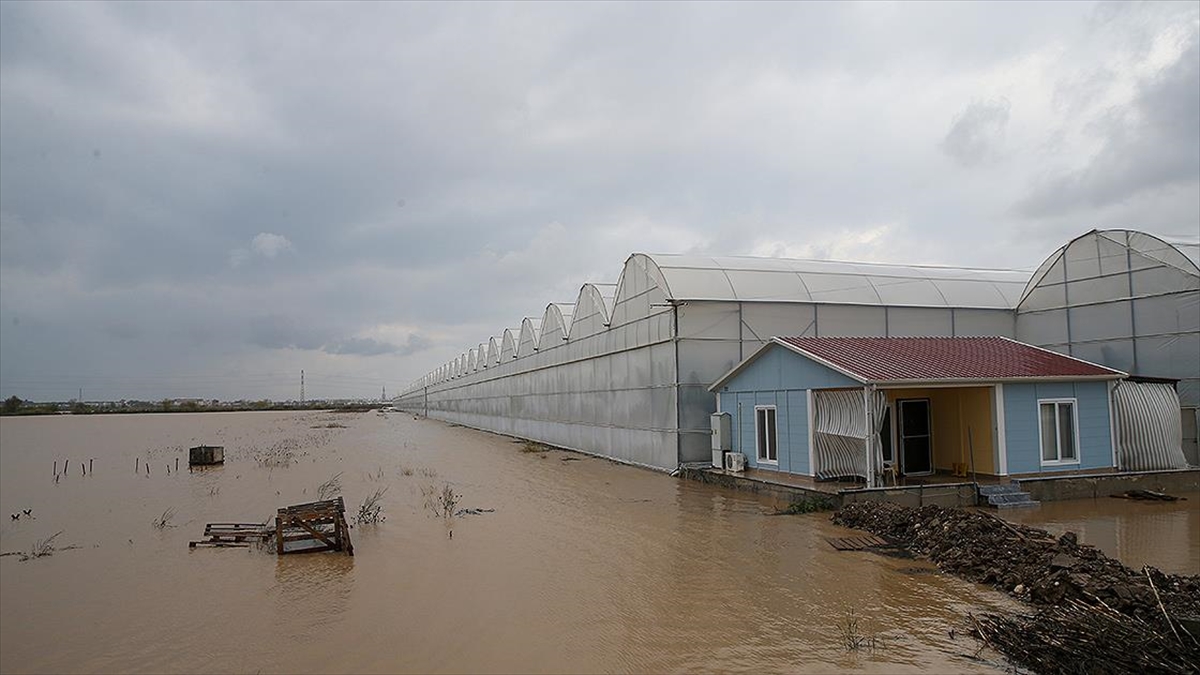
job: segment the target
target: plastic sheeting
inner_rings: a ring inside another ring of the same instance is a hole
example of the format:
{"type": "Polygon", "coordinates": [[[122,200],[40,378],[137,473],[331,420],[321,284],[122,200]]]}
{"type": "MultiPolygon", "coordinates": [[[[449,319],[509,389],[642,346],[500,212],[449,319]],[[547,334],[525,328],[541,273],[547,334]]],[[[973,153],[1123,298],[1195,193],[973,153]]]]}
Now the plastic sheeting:
{"type": "MultiPolygon", "coordinates": [[[[1016,339],[1121,370],[1132,375],[1178,380],[1177,392],[1184,415],[1200,405],[1200,268],[1188,253],[1188,246],[1169,243],[1151,235],[1129,230],[1092,231],[1069,242],[1047,258],[1033,275],[1016,309],[1016,339]]],[[[1184,455],[1191,464],[1200,464],[1200,449],[1191,426],[1182,441],[1184,455]]]]}
{"type": "MultiPolygon", "coordinates": [[[[857,476],[870,481],[870,469],[867,465],[866,442],[871,435],[878,435],[887,405],[886,395],[881,391],[875,391],[872,400],[872,429],[868,429],[867,411],[862,390],[814,390],[813,394],[814,410],[813,436],[814,442],[814,475],[820,479],[829,479],[851,476],[857,476]]],[[[877,441],[873,443],[874,453],[873,465],[878,468],[883,466],[882,445],[877,441]]]]}
{"type": "Polygon", "coordinates": [[[1187,462],[1182,450],[1181,413],[1178,395],[1170,384],[1133,382],[1127,380],[1120,383],[1113,391],[1113,405],[1118,435],[1119,467],[1124,470],[1143,471],[1187,468],[1187,462]]]}
{"type": "Polygon", "coordinates": [[[913,266],[795,259],[634,254],[628,263],[645,267],[648,276],[659,281],[669,298],[676,300],[769,301],[841,304],[1012,309],[1030,277],[1025,271],[985,270],[932,266],[913,266]]]}

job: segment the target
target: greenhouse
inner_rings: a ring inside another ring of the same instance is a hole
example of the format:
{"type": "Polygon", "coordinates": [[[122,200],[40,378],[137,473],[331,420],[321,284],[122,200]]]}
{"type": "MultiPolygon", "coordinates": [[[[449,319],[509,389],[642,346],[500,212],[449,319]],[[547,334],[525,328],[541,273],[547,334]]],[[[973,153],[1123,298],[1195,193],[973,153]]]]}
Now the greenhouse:
{"type": "Polygon", "coordinates": [[[524,318],[517,327],[505,329],[412,384],[396,401],[396,406],[447,421],[664,470],[710,459],[710,416],[717,404],[708,387],[775,336],[849,337],[992,336],[1012,338],[1141,377],[1177,381],[1176,435],[1189,462],[1196,465],[1196,426],[1200,395],[1200,274],[1194,245],[1175,245],[1139,231],[1092,231],[1062,246],[1034,272],[769,258],[633,254],[627,259],[616,284],[583,284],[574,304],[548,304],[540,316],[524,318]]]}

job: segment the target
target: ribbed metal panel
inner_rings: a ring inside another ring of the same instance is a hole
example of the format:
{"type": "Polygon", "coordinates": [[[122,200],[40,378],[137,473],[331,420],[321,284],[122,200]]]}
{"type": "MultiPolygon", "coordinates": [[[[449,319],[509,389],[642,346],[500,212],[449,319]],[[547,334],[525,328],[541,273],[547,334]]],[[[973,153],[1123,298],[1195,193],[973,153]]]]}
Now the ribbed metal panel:
{"type": "Polygon", "coordinates": [[[1123,381],[1113,391],[1113,407],[1117,422],[1120,469],[1138,471],[1186,468],[1187,464],[1181,445],[1182,437],[1179,399],[1174,388],[1170,384],[1123,381]]]}

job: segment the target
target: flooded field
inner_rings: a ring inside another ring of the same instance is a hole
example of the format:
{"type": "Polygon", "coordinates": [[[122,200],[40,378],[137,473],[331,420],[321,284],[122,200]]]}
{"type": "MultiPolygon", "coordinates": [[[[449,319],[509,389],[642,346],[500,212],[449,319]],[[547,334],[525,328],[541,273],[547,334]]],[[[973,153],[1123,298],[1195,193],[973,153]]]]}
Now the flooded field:
{"type": "MultiPolygon", "coordinates": [[[[231,413],[1,419],[0,432],[0,550],[22,552],[59,531],[55,554],[22,562],[19,556],[0,557],[0,671],[12,672],[1005,672],[997,657],[962,635],[966,612],[1014,610],[1018,605],[997,592],[942,575],[920,561],[833,550],[823,538],[852,534],[828,522],[828,515],[770,516],[774,505],[756,498],[564,451],[522,452],[522,443],[401,414],[231,413]],[[381,487],[386,522],[353,528],[355,557],[332,553],[281,556],[255,549],[188,549],[208,522],[266,520],[280,506],[314,499],[318,485],[338,475],[349,512],[381,487]],[[423,493],[448,484],[460,498],[456,508],[492,510],[443,520],[426,508],[423,493]],[[225,466],[189,473],[185,448],[203,443],[226,446],[225,466]],[[875,638],[875,649],[846,649],[854,636],[875,638]]],[[[1062,523],[1131,564],[1149,562],[1170,571],[1196,573],[1199,516],[1195,507],[1106,501],[1111,512],[1094,524],[1078,509],[1061,511],[1062,523]]]]}
{"type": "Polygon", "coordinates": [[[1036,508],[1003,511],[1001,515],[1010,520],[1045,529],[1057,536],[1070,531],[1078,533],[1080,543],[1094,546],[1127,566],[1137,569],[1149,565],[1170,573],[1200,575],[1200,495],[1193,493],[1179,493],[1183,500],[1173,502],[1128,500],[1108,497],[1045,503],[1036,508]]]}

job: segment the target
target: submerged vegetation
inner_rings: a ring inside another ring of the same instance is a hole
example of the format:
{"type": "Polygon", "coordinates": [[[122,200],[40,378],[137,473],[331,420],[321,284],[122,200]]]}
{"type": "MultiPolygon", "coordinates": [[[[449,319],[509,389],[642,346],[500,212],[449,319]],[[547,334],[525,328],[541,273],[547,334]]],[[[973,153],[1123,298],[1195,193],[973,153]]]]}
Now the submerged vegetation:
{"type": "Polygon", "coordinates": [[[454,517],[461,495],[455,493],[449,482],[444,482],[439,486],[435,481],[421,489],[425,507],[436,516],[448,522],[454,517]]]}
{"type": "Polygon", "coordinates": [[[873,652],[880,644],[880,639],[876,634],[865,632],[860,625],[858,616],[851,610],[850,614],[841,622],[837,624],[840,642],[847,652],[869,651],[873,652]]]}
{"type": "Polygon", "coordinates": [[[344,472],[339,472],[326,481],[319,485],[316,492],[318,500],[322,501],[332,499],[342,492],[341,477],[344,472]]]}
{"type": "Polygon", "coordinates": [[[171,522],[175,514],[175,509],[172,507],[168,508],[159,516],[153,521],[153,527],[160,530],[175,526],[171,522]]]}
{"type": "Polygon", "coordinates": [[[355,524],[375,524],[383,522],[387,518],[382,513],[382,498],[387,490],[387,486],[376,490],[361,503],[355,518],[355,524]]]}
{"type": "Polygon", "coordinates": [[[18,556],[21,562],[50,556],[56,552],[76,549],[81,548],[76,545],[72,545],[61,547],[55,546],[55,540],[64,532],[60,530],[54,534],[44,539],[35,541],[29,551],[19,551],[7,552],[0,554],[0,556],[18,556]]]}
{"type": "Polygon", "coordinates": [[[820,496],[814,496],[806,498],[800,498],[788,504],[785,508],[777,510],[771,515],[790,515],[805,514],[824,511],[829,511],[834,509],[834,504],[832,500],[826,497],[820,496]]]}

